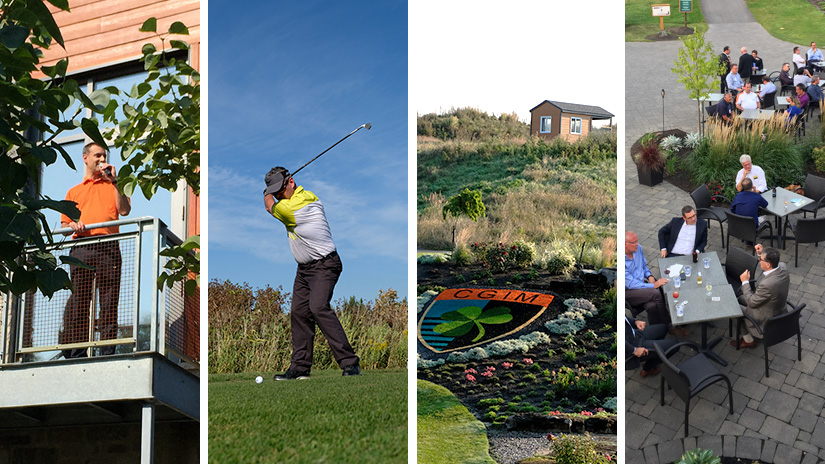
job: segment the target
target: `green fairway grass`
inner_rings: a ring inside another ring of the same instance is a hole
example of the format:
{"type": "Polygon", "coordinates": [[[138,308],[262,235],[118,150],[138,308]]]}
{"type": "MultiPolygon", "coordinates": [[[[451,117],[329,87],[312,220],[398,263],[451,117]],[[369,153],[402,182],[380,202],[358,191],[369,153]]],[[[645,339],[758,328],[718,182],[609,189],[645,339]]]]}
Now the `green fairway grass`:
{"type": "MultiPolygon", "coordinates": [[[[801,54],[804,56],[812,41],[823,42],[823,31],[825,31],[825,14],[807,1],[790,1],[744,0],[756,20],[773,36],[781,40],[803,45],[801,54]]],[[[791,55],[793,50],[788,50],[788,59],[791,55]]]]}
{"type": "Polygon", "coordinates": [[[469,464],[496,463],[489,455],[489,446],[484,425],[480,422],[445,388],[423,380],[417,380],[417,464],[449,464],[460,463],[469,464]]]}
{"type": "Polygon", "coordinates": [[[273,373],[261,373],[265,380],[261,385],[254,382],[257,373],[213,375],[209,376],[209,462],[222,464],[241,463],[407,463],[407,373],[405,369],[367,370],[359,377],[342,377],[340,370],[313,371],[310,380],[272,381],[273,373]]]}
{"type": "MultiPolygon", "coordinates": [[[[641,0],[625,0],[625,42],[649,41],[644,37],[657,33],[660,29],[660,18],[652,16],[652,4],[671,4],[671,16],[664,18],[664,26],[665,30],[672,27],[683,27],[685,23],[685,14],[679,12],[679,1],[661,2],[653,2],[641,0]]],[[[700,0],[693,0],[693,12],[687,14],[687,26],[703,32],[707,31],[708,27],[700,8],[700,0]]]]}

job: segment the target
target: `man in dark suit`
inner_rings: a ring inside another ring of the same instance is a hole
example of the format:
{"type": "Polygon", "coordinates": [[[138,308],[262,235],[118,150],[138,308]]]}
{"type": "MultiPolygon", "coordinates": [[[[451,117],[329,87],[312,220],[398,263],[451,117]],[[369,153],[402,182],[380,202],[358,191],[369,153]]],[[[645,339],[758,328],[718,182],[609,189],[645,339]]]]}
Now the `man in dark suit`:
{"type": "MultiPolygon", "coordinates": [[[[780,252],[773,248],[764,248],[760,243],[753,247],[760,258],[759,263],[763,273],[756,286],[755,290],[751,289],[749,282],[751,277],[750,271],[746,270],[741,274],[740,279],[742,283],[742,294],[739,298],[740,306],[743,313],[751,317],[763,331],[768,318],[785,313],[790,281],[785,263],[780,263],[780,252]]],[[[739,342],[739,347],[752,348],[756,345],[754,338],[762,338],[762,336],[751,321],[745,318],[745,324],[749,333],[744,335],[739,342]]],[[[730,344],[735,347],[737,340],[731,340],[730,344]]]]}
{"type": "Polygon", "coordinates": [[[659,244],[662,258],[681,255],[691,255],[694,251],[702,253],[707,245],[707,226],[706,221],[698,221],[696,212],[692,206],[688,205],[682,208],[682,217],[673,218],[669,223],[659,229],[658,234],[659,244]]]}
{"type": "Polygon", "coordinates": [[[719,59],[720,67],[722,74],[720,74],[721,82],[720,93],[724,93],[727,91],[726,76],[730,71],[731,67],[730,50],[730,46],[725,46],[722,53],[720,54],[719,59]],[[721,68],[722,65],[725,68],[721,68]]]}
{"type": "Polygon", "coordinates": [[[634,368],[643,362],[640,374],[642,378],[659,374],[661,369],[657,366],[662,363],[654,351],[654,342],[658,342],[662,349],[667,350],[679,341],[674,339],[664,340],[668,330],[666,324],[656,324],[648,325],[643,321],[638,321],[631,317],[626,316],[625,337],[626,369],[634,368]]]}
{"type": "Polygon", "coordinates": [[[746,47],[741,47],[741,54],[738,63],[739,70],[739,74],[743,81],[745,81],[749,79],[752,73],[752,68],[754,64],[753,56],[748,52],[746,47]]]}

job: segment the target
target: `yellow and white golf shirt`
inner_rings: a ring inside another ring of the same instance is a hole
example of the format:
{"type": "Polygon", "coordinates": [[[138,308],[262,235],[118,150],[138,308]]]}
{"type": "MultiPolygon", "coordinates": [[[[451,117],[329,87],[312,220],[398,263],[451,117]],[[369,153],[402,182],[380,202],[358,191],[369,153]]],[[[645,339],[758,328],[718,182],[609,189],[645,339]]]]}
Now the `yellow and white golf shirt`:
{"type": "Polygon", "coordinates": [[[296,261],[300,264],[305,263],[322,258],[336,250],[321,201],[311,192],[304,190],[302,186],[297,186],[291,198],[278,201],[273,205],[271,213],[286,226],[291,250],[296,261]]]}

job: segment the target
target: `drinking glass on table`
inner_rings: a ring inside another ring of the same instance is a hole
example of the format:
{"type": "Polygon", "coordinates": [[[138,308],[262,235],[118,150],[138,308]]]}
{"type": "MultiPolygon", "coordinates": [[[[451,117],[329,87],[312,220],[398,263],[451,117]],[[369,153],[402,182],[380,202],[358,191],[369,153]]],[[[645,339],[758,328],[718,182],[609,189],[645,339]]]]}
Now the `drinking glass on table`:
{"type": "Polygon", "coordinates": [[[712,294],[712,286],[711,284],[707,284],[705,288],[706,288],[707,292],[707,296],[710,297],[712,294]]]}
{"type": "Polygon", "coordinates": [[[708,257],[704,257],[706,258],[703,258],[703,265],[705,269],[708,269],[710,265],[710,260],[708,257]]]}
{"type": "Polygon", "coordinates": [[[686,277],[690,277],[691,275],[691,266],[685,266],[684,268],[686,277]]]}

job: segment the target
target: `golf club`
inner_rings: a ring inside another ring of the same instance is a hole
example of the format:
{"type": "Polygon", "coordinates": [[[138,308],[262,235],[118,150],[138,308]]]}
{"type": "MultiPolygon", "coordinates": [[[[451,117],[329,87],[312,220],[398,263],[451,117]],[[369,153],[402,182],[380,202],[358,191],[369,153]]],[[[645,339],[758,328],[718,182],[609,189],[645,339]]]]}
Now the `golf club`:
{"type": "Polygon", "coordinates": [[[314,161],[337,145],[353,134],[359,130],[363,128],[370,130],[372,125],[369,123],[365,123],[354,130],[334,144],[322,152],[314,158],[299,168],[291,174],[293,176],[314,161]]]}

